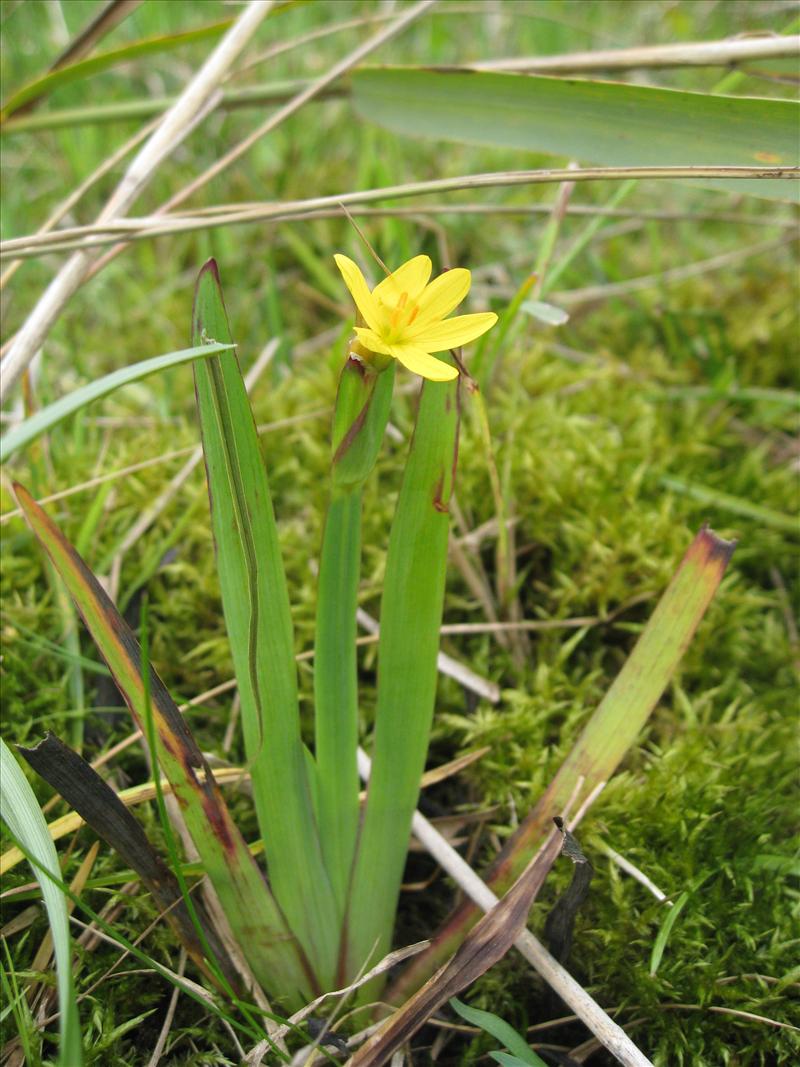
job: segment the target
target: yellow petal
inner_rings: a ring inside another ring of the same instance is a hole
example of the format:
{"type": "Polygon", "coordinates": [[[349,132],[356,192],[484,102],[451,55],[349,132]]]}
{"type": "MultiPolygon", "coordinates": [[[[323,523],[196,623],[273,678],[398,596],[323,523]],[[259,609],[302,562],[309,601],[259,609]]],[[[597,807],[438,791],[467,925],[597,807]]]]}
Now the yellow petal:
{"type": "Polygon", "coordinates": [[[437,359],[421,348],[410,345],[389,345],[391,355],[412,372],[432,381],[447,381],[458,377],[458,370],[454,367],[437,359]]]}
{"type": "Polygon", "coordinates": [[[426,255],[419,255],[406,262],[376,286],[373,292],[373,298],[389,306],[394,307],[403,292],[407,293],[410,301],[415,301],[425,288],[431,273],[432,265],[430,258],[426,255]]]}
{"type": "Polygon", "coordinates": [[[445,317],[463,300],[469,290],[471,282],[471,272],[463,268],[455,268],[440,275],[426,288],[417,302],[419,312],[406,330],[407,337],[415,339],[423,333],[429,324],[445,317]]]}
{"type": "Polygon", "coordinates": [[[381,317],[377,304],[370,293],[369,289],[363,275],[355,262],[343,255],[337,253],[334,257],[337,266],[354,300],[357,307],[367,324],[374,330],[380,330],[381,317]]]}
{"type": "Polygon", "coordinates": [[[355,331],[362,345],[370,351],[387,355],[393,355],[391,348],[384,343],[375,331],[367,328],[359,327],[355,327],[355,331]]]}
{"type": "Polygon", "coordinates": [[[485,312],[460,316],[433,323],[424,330],[421,335],[414,336],[414,342],[429,351],[435,352],[458,347],[475,339],[490,329],[497,322],[497,314],[485,312]]]}

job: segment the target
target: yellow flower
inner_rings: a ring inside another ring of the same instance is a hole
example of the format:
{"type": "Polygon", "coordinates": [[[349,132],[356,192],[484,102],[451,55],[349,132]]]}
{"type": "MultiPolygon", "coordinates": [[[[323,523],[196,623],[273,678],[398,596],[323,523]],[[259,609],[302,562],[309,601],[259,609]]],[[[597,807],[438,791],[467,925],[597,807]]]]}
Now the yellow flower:
{"type": "Polygon", "coordinates": [[[411,371],[433,381],[451,380],[459,375],[457,369],[430,355],[460,346],[479,337],[495,324],[498,316],[489,312],[445,318],[467,295],[471,282],[470,271],[460,267],[447,271],[429,283],[432,266],[429,256],[419,255],[405,263],[376,286],[372,292],[358,266],[346,256],[337,253],[334,258],[359,311],[367,326],[354,328],[360,343],[367,351],[395,358],[411,371]]]}

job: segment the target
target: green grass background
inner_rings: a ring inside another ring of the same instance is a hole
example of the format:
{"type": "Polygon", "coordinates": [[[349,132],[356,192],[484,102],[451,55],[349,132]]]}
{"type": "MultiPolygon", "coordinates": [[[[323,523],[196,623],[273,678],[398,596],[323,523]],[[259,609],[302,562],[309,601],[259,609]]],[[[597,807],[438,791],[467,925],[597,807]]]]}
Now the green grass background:
{"type": "MultiPolygon", "coordinates": [[[[503,486],[516,518],[520,602],[525,618],[551,620],[604,613],[646,595],[606,625],[535,634],[523,669],[489,635],[445,639],[443,648],[502,686],[501,704],[473,703],[452,681],[441,680],[430,763],[489,743],[490,755],[429,797],[436,811],[493,809],[477,855],[486,860],[541,791],[619,668],[686,546],[703,521],[740,542],[727,576],[677,676],[637,746],[581,828],[597,873],[576,930],[570,969],[622,1022],[658,1065],[790,1064],[800,1051],[796,1030],[711,1009],[724,1008],[798,1026],[797,642],[790,620],[798,599],[797,538],[756,519],[664,487],[665,475],[789,515],[797,513],[797,286],[791,246],[686,280],[571,306],[570,322],[556,330],[526,318],[512,331],[486,398],[503,486]],[[599,851],[600,840],[627,856],[672,897],[691,889],[655,977],[649,974],[651,950],[666,911],[599,851]],[[780,390],[766,400],[749,389],[780,390]]],[[[208,254],[219,260],[232,326],[245,367],[271,337],[281,336],[280,356],[253,394],[258,422],[308,417],[262,438],[284,545],[298,650],[312,647],[315,594],[310,562],[318,553],[326,491],[329,418],[350,308],[331,255],[360,252],[359,240],[345,219],[180,234],[134,245],[73,299],[45,346],[36,389],[41,404],[114,367],[188,344],[192,282],[208,254]],[[297,345],[340,324],[342,333],[307,356],[297,345]]],[[[374,56],[375,61],[427,63],[699,39],[786,29],[796,9],[775,3],[540,3],[444,4],[374,56]]],[[[396,138],[358,119],[346,99],[309,104],[195,197],[192,204],[304,197],[450,175],[551,164],[547,157],[396,138]]],[[[124,560],[121,600],[145,582],[151,602],[152,658],[176,697],[188,698],[232,676],[214,567],[202,469],[124,560]]],[[[659,273],[781,235],[769,222],[789,208],[665,183],[638,184],[625,207],[756,216],[758,221],[611,219],[559,280],[561,292],[659,273]]],[[[114,395],[66,424],[14,462],[13,474],[42,495],[199,440],[190,370],[182,368],[114,395]]],[[[62,644],[63,619],[30,534],[19,519],[3,527],[3,733],[8,741],[33,743],[47,728],[69,738],[76,716],[65,659],[44,644],[62,644]]],[[[360,223],[390,266],[421,251],[476,270],[472,309],[503,309],[535,262],[545,216],[437,215],[442,229],[408,218],[360,223]]],[[[31,233],[62,198],[136,128],[123,123],[4,138],[2,236],[31,233]]],[[[81,1003],[88,1063],[136,1065],[148,1062],[171,989],[124,965],[81,1003]]],[[[114,482],[110,494],[81,493],[49,508],[73,541],[96,505],[85,553],[91,567],[105,570],[117,543],[183,461],[174,459],[114,482]]],[[[98,6],[86,0],[58,5],[7,0],[2,8],[4,96],[45,68],[64,42],[98,6]]],[[[210,46],[144,59],[55,93],[50,106],[75,107],[179,91],[210,46]]],[[[246,110],[212,116],[171,158],[134,210],[142,215],[201,171],[264,116],[246,110]]],[[[501,1015],[521,1031],[563,1014],[525,964],[510,956],[463,997],[501,1015]]],[[[377,614],[389,524],[404,458],[404,446],[388,441],[365,506],[362,604],[377,614]]],[[[238,1062],[230,1035],[181,997],[163,1062],[192,1065],[238,1062]]],[[[225,4],[148,1],[108,37],[101,47],[205,24],[237,10],[225,4]]],[[[496,515],[477,420],[467,404],[459,460],[458,502],[471,529],[496,515]]],[[[298,5],[267,20],[247,55],[331,21],[386,12],[386,5],[339,2],[298,5]]],[[[366,26],[273,59],[231,85],[318,75],[373,29],[366,26]]],[[[19,326],[59,263],[55,257],[26,263],[4,294],[4,335],[19,326]]],[[[452,902],[452,888],[440,877],[429,890],[404,896],[397,943],[424,936],[452,902]]],[[[226,696],[190,714],[204,749],[218,752],[231,708],[226,696]]],[[[127,717],[91,709],[86,720],[87,755],[127,734],[127,717]]],[[[452,203],[550,204],[555,188],[451,194],[452,203]]],[[[451,566],[444,621],[483,622],[482,610],[451,566]]],[[[710,91],[722,72],[704,68],[642,75],[655,84],[710,91]]],[[[43,919],[7,942],[10,966],[24,973],[45,929],[43,919]]],[[[438,1062],[470,1065],[494,1045],[482,1036],[451,1040],[438,1062]]],[[[134,894],[116,921],[134,938],[154,915],[148,899],[134,894]]],[[[88,989],[117,956],[105,945],[83,958],[78,991],[88,989]]],[[[362,654],[363,735],[368,739],[373,705],[374,650],[362,654]]],[[[133,748],[115,763],[113,781],[120,785],[145,779],[142,755],[133,748]]],[[[535,929],[572,872],[560,861],[532,917],[535,929]]],[[[737,93],[792,96],[792,86],[753,75],[736,86],[737,93]]],[[[566,1049],[585,1039],[585,1030],[564,1026],[530,1036],[566,1049]]],[[[173,966],[177,952],[163,926],[146,938],[147,951],[173,966]]],[[[91,222],[109,189],[108,182],[82,200],[70,221],[91,222]]],[[[407,436],[413,423],[413,395],[402,389],[392,419],[407,436]]],[[[603,204],[615,190],[611,184],[583,184],[572,202],[603,204]]],[[[71,878],[92,840],[84,830],[64,863],[71,878]]],[[[565,219],[556,259],[587,222],[565,219]]],[[[413,1062],[428,1063],[435,1031],[422,1032],[413,1062]]],[[[244,832],[256,832],[246,796],[234,802],[244,832]]],[[[92,876],[102,881],[120,868],[102,851],[92,876]]],[[[408,876],[419,881],[432,871],[428,859],[414,857],[408,876]]],[[[311,711],[311,667],[300,673],[306,711],[311,711]]],[[[101,907],[114,889],[97,885],[89,900],[101,907]]],[[[149,830],[159,838],[155,810],[139,809],[149,830]]],[[[485,542],[481,557],[492,574],[495,542],[485,542]]],[[[1,1021],[4,1041],[15,1033],[10,1014],[1,1021]]],[[[7,885],[30,880],[21,866],[7,885]]],[[[96,676],[85,672],[88,704],[96,676]]],[[[2,511],[14,505],[4,485],[2,511]]]]}

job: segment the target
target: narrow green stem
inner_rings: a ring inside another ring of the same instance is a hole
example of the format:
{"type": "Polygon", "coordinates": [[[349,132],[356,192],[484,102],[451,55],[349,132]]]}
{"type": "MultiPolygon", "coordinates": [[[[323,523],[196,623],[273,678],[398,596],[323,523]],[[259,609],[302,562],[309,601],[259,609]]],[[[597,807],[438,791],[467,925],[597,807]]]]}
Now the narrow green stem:
{"type": "Polygon", "coordinates": [[[359,803],[359,784],[356,760],[358,737],[358,708],[356,646],[356,617],[360,554],[361,487],[334,489],[325,525],[320,565],[314,675],[315,705],[315,746],[317,767],[318,821],[324,860],[332,885],[339,913],[343,917],[358,827],[359,803]]]}

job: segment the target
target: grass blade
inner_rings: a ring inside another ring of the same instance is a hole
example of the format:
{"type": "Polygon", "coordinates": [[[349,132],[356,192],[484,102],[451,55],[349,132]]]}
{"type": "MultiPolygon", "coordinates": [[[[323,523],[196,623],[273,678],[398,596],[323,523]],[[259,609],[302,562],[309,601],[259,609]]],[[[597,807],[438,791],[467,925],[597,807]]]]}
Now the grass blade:
{"type": "Polygon", "coordinates": [[[206,344],[158,356],[121,368],[78,389],[36,412],[0,439],[0,462],[6,462],[12,454],[91,402],[107,395],[122,386],[142,379],[154,373],[197,359],[203,359],[226,350],[233,346],[214,343],[206,344]]]}
{"type": "MultiPolygon", "coordinates": [[[[241,701],[242,727],[252,778],[254,800],[267,856],[271,886],[292,930],[297,934],[325,988],[332,988],[340,935],[335,903],[322,855],[300,729],[293,631],[288,595],[268,483],[253,417],[236,356],[232,353],[195,365],[195,378],[223,605],[241,701]]],[[[231,341],[216,263],[211,259],[203,268],[197,281],[192,330],[196,344],[204,336],[231,341]]]]}
{"type": "MultiPolygon", "coordinates": [[[[159,676],[150,668],[149,694],[158,737],[158,759],[179,803],[189,831],[241,947],[255,975],[266,988],[275,991],[276,977],[290,1002],[306,998],[317,989],[306,960],[288,928],[231,816],[205,759],[159,676]]],[[[22,486],[15,485],[15,492],[28,522],[63,579],[140,730],[145,731],[146,692],[141,670],[141,652],[132,632],[88,568],[56,526],[22,486]]]]}
{"type": "Polygon", "coordinates": [[[142,56],[169,51],[194,42],[217,38],[232,24],[232,18],[188,31],[142,39],[108,51],[59,67],[32,81],[15,92],[5,103],[0,111],[0,125],[20,109],[63,86],[82,80],[142,56]]]}
{"type": "Polygon", "coordinates": [[[449,524],[448,505],[454,482],[459,420],[459,379],[450,383],[424,382],[415,429],[389,542],[380,623],[378,688],[373,762],[350,896],[347,959],[348,974],[383,956],[388,950],[413,815],[426,756],[437,683],[437,658],[444,592],[449,524]]]}
{"type": "Polygon", "coordinates": [[[798,534],[800,530],[796,515],[786,514],[735,495],[670,476],[664,475],[658,480],[665,488],[699,501],[705,505],[753,520],[762,525],[770,526],[789,534],[798,534]]]}
{"type": "Polygon", "coordinates": [[[668,909],[665,919],[658,932],[652,948],[649,974],[654,977],[658,969],[672,928],[681,912],[690,898],[690,893],[685,891],[677,899],[672,907],[668,909]]]}
{"type": "Polygon", "coordinates": [[[495,1014],[475,1008],[465,1004],[454,997],[449,1002],[451,1008],[466,1021],[490,1034],[503,1044],[519,1063],[526,1064],[530,1067],[546,1067],[543,1060],[532,1050],[518,1032],[504,1020],[495,1014]]]}
{"type": "MultiPolygon", "coordinates": [[[[83,1048],[72,973],[72,957],[68,915],[65,897],[56,884],[34,866],[34,873],[41,887],[52,935],[57,968],[60,1023],[59,1067],[80,1067],[83,1063],[83,1048]]],[[[26,850],[60,881],[61,873],[54,845],[49,836],[46,823],[30,785],[6,744],[0,738],[0,814],[13,835],[26,850]]]]}
{"type": "MultiPolygon", "coordinates": [[[[497,894],[507,887],[549,831],[551,817],[563,810],[581,782],[575,803],[578,807],[599,785],[610,778],[658,702],[715,593],[736,545],[724,540],[705,527],[696,536],[626,662],[542,797],[506,844],[485,879],[497,894]]],[[[400,1002],[454,952],[480,913],[469,902],[456,909],[441,928],[430,949],[418,956],[390,991],[392,1002],[400,1002]]]]}
{"type": "MultiPolygon", "coordinates": [[[[668,166],[702,162],[710,165],[797,164],[798,103],[790,100],[730,97],[610,82],[478,72],[446,73],[410,68],[380,68],[355,71],[352,82],[356,107],[365,119],[381,124],[398,133],[555,154],[587,162],[613,166],[668,166]]],[[[776,181],[697,180],[697,184],[767,198],[798,198],[798,190],[776,181]]]]}

